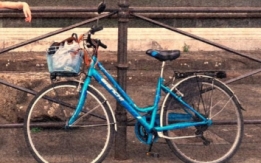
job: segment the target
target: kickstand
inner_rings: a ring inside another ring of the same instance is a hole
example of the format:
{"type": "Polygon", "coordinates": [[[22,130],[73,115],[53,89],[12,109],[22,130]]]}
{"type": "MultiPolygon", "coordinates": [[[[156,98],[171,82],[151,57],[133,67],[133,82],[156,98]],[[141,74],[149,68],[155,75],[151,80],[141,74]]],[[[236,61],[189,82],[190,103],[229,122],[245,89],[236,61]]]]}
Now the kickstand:
{"type": "Polygon", "coordinates": [[[198,131],[195,132],[196,135],[200,137],[203,141],[203,144],[206,146],[208,146],[211,142],[207,139],[204,137],[203,132],[198,130],[198,131]]]}
{"type": "Polygon", "coordinates": [[[153,142],[149,145],[149,149],[147,153],[145,154],[148,156],[154,157],[155,158],[159,158],[159,154],[154,152],[152,152],[152,150],[153,142]]]}

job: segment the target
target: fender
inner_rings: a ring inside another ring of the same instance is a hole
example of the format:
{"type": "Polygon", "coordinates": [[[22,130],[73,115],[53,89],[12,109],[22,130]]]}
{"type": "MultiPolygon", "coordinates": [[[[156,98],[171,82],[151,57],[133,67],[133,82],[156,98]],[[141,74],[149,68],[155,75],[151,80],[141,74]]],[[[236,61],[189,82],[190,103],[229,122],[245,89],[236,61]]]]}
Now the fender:
{"type": "Polygon", "coordinates": [[[117,130],[117,125],[115,115],[111,106],[109,102],[101,92],[96,88],[92,85],[89,85],[89,87],[90,87],[96,91],[101,97],[102,95],[102,99],[103,97],[106,101],[106,105],[107,104],[110,110],[113,117],[113,121],[115,125],[114,126],[116,132],[117,130]]]}

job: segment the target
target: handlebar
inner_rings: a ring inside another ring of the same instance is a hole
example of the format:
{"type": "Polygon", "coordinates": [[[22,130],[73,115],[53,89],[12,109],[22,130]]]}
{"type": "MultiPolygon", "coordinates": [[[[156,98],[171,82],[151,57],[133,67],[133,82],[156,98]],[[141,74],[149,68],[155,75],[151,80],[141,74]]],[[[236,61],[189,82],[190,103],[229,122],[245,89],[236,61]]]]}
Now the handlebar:
{"type": "Polygon", "coordinates": [[[89,32],[92,34],[96,34],[94,33],[102,30],[103,30],[103,26],[93,26],[90,30],[89,32]]]}
{"type": "Polygon", "coordinates": [[[92,40],[91,35],[93,35],[97,32],[103,30],[103,27],[101,26],[93,26],[89,31],[87,34],[88,35],[86,41],[88,49],[89,48],[93,47],[94,48],[98,48],[100,46],[105,49],[107,48],[107,44],[106,46],[105,44],[100,41],[102,40],[97,39],[93,39],[92,40]]]}

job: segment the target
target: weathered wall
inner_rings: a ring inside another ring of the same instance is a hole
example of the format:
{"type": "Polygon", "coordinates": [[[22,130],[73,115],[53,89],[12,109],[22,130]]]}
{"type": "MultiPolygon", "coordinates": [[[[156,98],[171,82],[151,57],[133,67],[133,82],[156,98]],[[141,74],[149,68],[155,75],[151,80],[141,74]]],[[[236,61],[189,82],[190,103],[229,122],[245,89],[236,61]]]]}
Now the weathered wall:
{"type": "MultiPolygon", "coordinates": [[[[185,52],[187,47],[187,51],[215,51],[219,50],[219,49],[193,39],[162,28],[129,28],[128,33],[128,51],[145,51],[150,48],[155,49],[163,49],[165,50],[178,49],[185,52]]],[[[179,28],[182,30],[215,42],[238,50],[260,50],[261,41],[260,37],[261,33],[261,28],[179,28]]],[[[5,35],[4,39],[0,37],[0,49],[7,47],[50,32],[57,30],[57,28],[21,28],[23,29],[15,28],[0,28],[0,36],[5,35]]],[[[89,28],[78,28],[47,38],[14,50],[17,51],[45,51],[49,47],[52,42],[57,41],[61,41],[68,37],[73,33],[81,34],[86,32],[89,28]]],[[[104,28],[104,30],[95,34],[93,37],[101,39],[104,43],[108,45],[107,51],[117,51],[117,46],[118,40],[117,35],[118,29],[116,28],[104,28]]]]}

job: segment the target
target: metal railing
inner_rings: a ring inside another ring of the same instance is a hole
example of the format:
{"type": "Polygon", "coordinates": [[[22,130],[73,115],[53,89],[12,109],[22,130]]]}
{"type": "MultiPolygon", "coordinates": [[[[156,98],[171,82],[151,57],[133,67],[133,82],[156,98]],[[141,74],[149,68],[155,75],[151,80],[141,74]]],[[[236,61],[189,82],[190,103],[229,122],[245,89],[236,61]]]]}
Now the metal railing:
{"type": "MultiPolygon", "coordinates": [[[[128,9],[130,13],[138,13],[143,16],[150,18],[162,18],[166,19],[171,18],[261,18],[261,8],[259,7],[200,7],[132,7],[128,9]]],[[[96,11],[96,7],[33,7],[31,8],[34,18],[92,18],[98,15],[96,11]]],[[[4,9],[0,9],[0,18],[22,18],[23,16],[20,11],[4,9]]],[[[109,12],[119,11],[118,8],[108,8],[104,11],[109,12]]],[[[112,18],[118,18],[116,15],[112,18]]]]}
{"type": "MultiPolygon", "coordinates": [[[[0,50],[0,54],[4,53],[17,48],[46,38],[95,21],[99,19],[111,17],[113,16],[118,19],[118,26],[119,30],[118,39],[118,50],[117,79],[120,85],[126,90],[126,75],[128,67],[127,60],[127,41],[128,23],[131,18],[137,18],[154,24],[159,26],[192,38],[205,43],[211,45],[253,61],[261,63],[261,59],[254,58],[228,47],[218,44],[214,42],[197,36],[172,27],[152,19],[154,17],[165,17],[167,12],[172,14],[167,17],[193,17],[195,13],[200,17],[212,17],[216,16],[221,17],[226,17],[230,18],[234,16],[238,18],[243,17],[261,17],[261,8],[246,7],[242,8],[226,7],[228,8],[204,7],[189,7],[185,8],[179,7],[163,7],[159,8],[149,7],[134,7],[130,8],[129,5],[128,0],[121,0],[119,4],[119,8],[110,8],[105,11],[109,14],[99,15],[95,14],[97,8],[91,7],[87,8],[63,7],[32,7],[32,12],[35,17],[63,17],[60,15],[71,17],[73,12],[77,16],[83,17],[89,15],[91,18],[81,22],[43,35],[17,44],[4,49],[0,50]]],[[[117,159],[126,159],[126,131],[127,121],[126,112],[118,103],[115,111],[118,125],[118,132],[121,134],[117,134],[118,138],[115,139],[117,144],[115,155],[117,159]],[[121,144],[117,143],[119,139],[121,144]]],[[[37,92],[11,84],[0,79],[0,83],[18,90],[26,92],[35,95],[37,92]]],[[[21,16],[17,11],[0,9],[0,17],[8,17],[21,16]]],[[[261,69],[258,69],[228,81],[225,83],[231,83],[254,74],[259,73],[261,69]]],[[[13,128],[22,127],[22,124],[0,124],[0,128],[13,128]]],[[[261,124],[261,120],[245,120],[244,124],[261,124]]]]}

